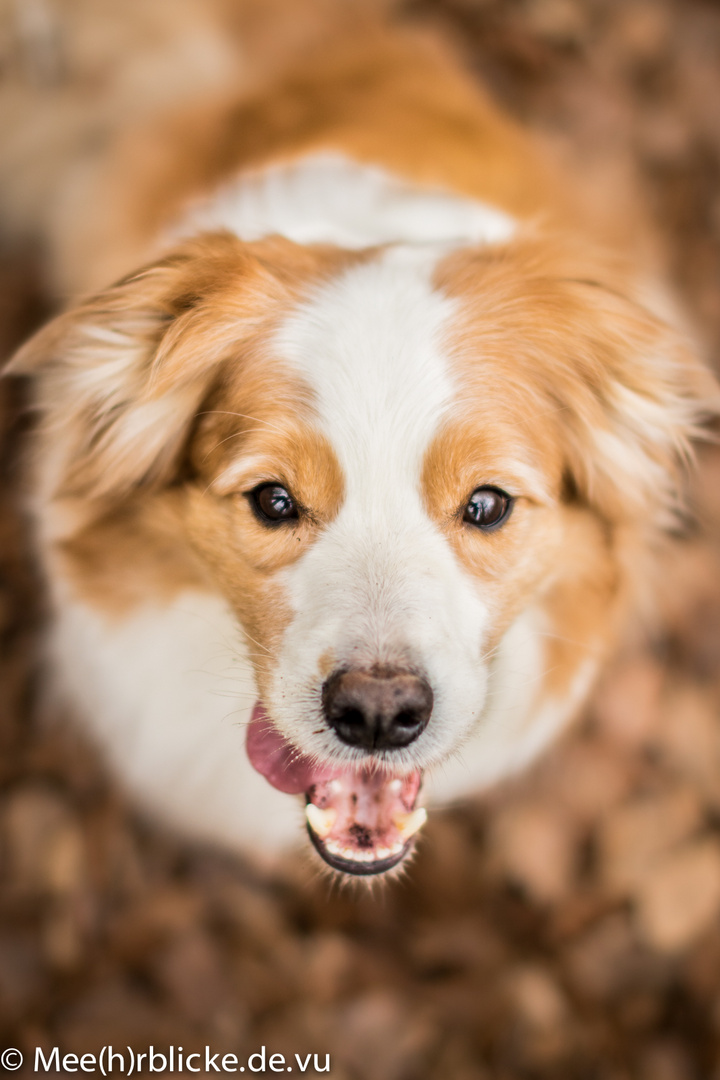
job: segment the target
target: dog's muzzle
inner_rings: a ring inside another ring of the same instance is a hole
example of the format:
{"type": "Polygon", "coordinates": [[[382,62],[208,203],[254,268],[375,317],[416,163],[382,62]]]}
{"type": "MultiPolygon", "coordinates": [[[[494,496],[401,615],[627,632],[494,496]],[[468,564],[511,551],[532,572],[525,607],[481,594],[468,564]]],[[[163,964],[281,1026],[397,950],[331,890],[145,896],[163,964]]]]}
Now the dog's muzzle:
{"type": "MultiPolygon", "coordinates": [[[[274,726],[261,703],[255,705],[247,734],[247,752],[252,765],[278,790],[305,796],[307,829],[315,849],[333,869],[349,874],[366,876],[384,873],[398,865],[412,849],[415,837],[426,820],[426,811],[417,805],[422,779],[420,771],[408,773],[395,772],[383,762],[351,767],[316,762],[287,743],[274,726]]],[[[423,677],[387,669],[379,673],[345,672],[327,681],[323,698],[328,723],[347,744],[367,749],[404,748],[423,731],[432,710],[432,691],[423,677]]]]}

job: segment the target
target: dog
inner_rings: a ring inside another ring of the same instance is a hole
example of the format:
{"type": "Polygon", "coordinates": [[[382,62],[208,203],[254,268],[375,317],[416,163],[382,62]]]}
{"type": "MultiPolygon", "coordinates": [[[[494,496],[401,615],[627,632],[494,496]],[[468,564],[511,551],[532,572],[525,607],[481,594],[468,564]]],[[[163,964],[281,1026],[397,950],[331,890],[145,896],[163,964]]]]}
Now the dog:
{"type": "Polygon", "coordinates": [[[684,469],[703,423],[717,412],[717,387],[661,290],[627,257],[598,241],[596,223],[575,210],[572,178],[548,163],[529,134],[499,111],[445,47],[411,31],[376,31],[295,69],[254,97],[214,103],[121,142],[67,212],[63,259],[81,298],[36,334],[16,355],[10,370],[31,380],[38,420],[31,447],[31,503],[35,542],[53,608],[47,653],[54,677],[125,784],[146,809],[195,837],[270,856],[298,843],[305,827],[312,847],[335,872],[367,878],[402,865],[432,807],[479,791],[530,762],[580,708],[658,549],[681,519],[684,469]]]}

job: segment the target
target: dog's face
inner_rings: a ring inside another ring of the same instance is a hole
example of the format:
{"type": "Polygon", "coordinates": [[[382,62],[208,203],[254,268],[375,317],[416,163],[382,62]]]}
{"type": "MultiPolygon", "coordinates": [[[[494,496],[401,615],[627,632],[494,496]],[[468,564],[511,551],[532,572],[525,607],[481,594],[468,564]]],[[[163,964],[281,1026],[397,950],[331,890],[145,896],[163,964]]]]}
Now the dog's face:
{"type": "Polygon", "coordinates": [[[310,836],[329,865],[351,873],[379,873],[401,861],[425,815],[416,805],[422,775],[458,754],[468,737],[509,764],[522,755],[517,724],[487,723],[494,656],[517,619],[533,619],[545,641],[538,679],[528,688],[521,741],[538,744],[543,705],[570,700],[582,671],[601,654],[634,556],[672,517],[678,459],[709,384],[668,328],[622,294],[620,278],[533,239],[472,251],[393,247],[352,254],[273,241],[246,246],[226,235],[198,241],[54,324],[28,347],[18,364],[45,370],[46,437],[54,442],[55,462],[45,495],[79,523],[62,532],[69,573],[88,579],[88,544],[102,562],[109,529],[147,530],[147,544],[174,544],[228,600],[251,647],[259,696],[248,733],[249,758],[276,788],[307,795],[310,836]]]}

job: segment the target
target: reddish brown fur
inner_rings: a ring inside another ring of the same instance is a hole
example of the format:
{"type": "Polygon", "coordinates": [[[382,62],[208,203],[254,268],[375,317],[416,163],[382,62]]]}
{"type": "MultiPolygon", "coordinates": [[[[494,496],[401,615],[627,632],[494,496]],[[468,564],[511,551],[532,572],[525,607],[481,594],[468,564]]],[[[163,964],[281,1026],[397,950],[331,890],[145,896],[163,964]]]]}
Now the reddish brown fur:
{"type": "MultiPolygon", "coordinates": [[[[247,245],[228,234],[215,234],[188,243],[49,324],[16,355],[11,370],[20,373],[44,371],[41,411],[54,417],[48,437],[57,443],[59,422],[69,438],[65,469],[56,485],[61,496],[91,498],[123,495],[144,481],[168,480],[201,404],[217,387],[233,383],[242,369],[243,400],[252,407],[257,395],[268,397],[267,376],[258,344],[282,315],[290,311],[312,284],[356,260],[357,256],[324,248],[306,249],[278,238],[247,245]],[[145,427],[134,433],[139,412],[156,407],[168,411],[154,423],[152,413],[145,427]],[[112,377],[99,381],[90,374],[100,362],[112,367],[112,377]],[[58,402],[67,398],[69,408],[60,416],[54,413],[58,402]]],[[[287,388],[284,401],[299,409],[308,402],[307,390],[296,385],[287,388]]]]}
{"type": "Polygon", "coordinates": [[[636,597],[652,568],[652,550],[680,505],[681,465],[698,403],[717,401],[715,384],[682,337],[644,307],[625,268],[586,248],[582,252],[540,233],[502,248],[467,251],[451,256],[438,272],[438,286],[461,302],[463,314],[449,346],[464,393],[458,415],[435,440],[426,457],[424,483],[428,508],[496,611],[497,638],[534,596],[547,617],[547,672],[540,698],[566,696],[583,657],[600,659],[613,639],[619,614],[631,591],[636,597]],[[501,531],[487,534],[453,527],[453,517],[480,479],[493,481],[518,497],[512,515],[501,531]],[[594,437],[599,432],[610,432],[628,460],[605,459],[594,437]],[[644,401],[656,411],[656,428],[644,432],[632,410],[644,401]],[[506,461],[531,463],[540,483],[536,487],[525,469],[517,476],[507,472],[506,461]],[[620,395],[628,389],[634,396],[626,401],[620,395]]]}
{"type": "Polygon", "coordinates": [[[713,377],[699,362],[686,337],[652,313],[623,264],[560,236],[537,232],[503,247],[464,251],[450,257],[438,272],[438,286],[461,302],[463,314],[451,347],[459,373],[473,396],[482,398],[484,410],[528,436],[534,457],[560,494],[560,485],[567,482],[607,520],[617,524],[632,522],[653,532],[664,513],[666,525],[682,483],[681,466],[700,408],[714,409],[718,394],[713,377]],[[610,432],[626,450],[628,460],[620,462],[607,458],[592,441],[598,432],[610,432]],[[643,405],[652,410],[654,423],[646,429],[636,409],[643,405]],[[634,474],[630,457],[640,454],[646,467],[634,474]],[[657,466],[666,486],[659,490],[653,466],[657,466]],[[552,452],[551,441],[562,437],[552,452]]]}
{"type": "Polygon", "coordinates": [[[77,593],[109,615],[122,614],[149,595],[166,598],[187,587],[221,587],[265,657],[282,626],[282,599],[269,574],[302,555],[315,530],[334,515],[342,497],[342,478],[329,445],[312,427],[312,397],[307,387],[286,372],[262,347],[268,330],[317,281],[359,257],[325,249],[307,250],[280,239],[249,245],[224,234],[187,244],[47,326],[15,358],[16,371],[44,371],[39,460],[59,459],[51,493],[64,519],[55,551],[77,593]],[[255,519],[242,492],[263,479],[285,479],[312,514],[297,530],[270,535],[255,519]],[[87,378],[98,359],[98,349],[107,351],[105,364],[117,363],[114,351],[125,357],[119,392],[106,381],[87,378]],[[214,486],[238,456],[264,458],[264,472],[214,486]],[[134,415],[146,405],[159,405],[158,432],[144,428],[133,438],[134,415]],[[182,475],[185,485],[164,490],[182,475]],[[99,342],[87,335],[99,330],[99,342]]]}

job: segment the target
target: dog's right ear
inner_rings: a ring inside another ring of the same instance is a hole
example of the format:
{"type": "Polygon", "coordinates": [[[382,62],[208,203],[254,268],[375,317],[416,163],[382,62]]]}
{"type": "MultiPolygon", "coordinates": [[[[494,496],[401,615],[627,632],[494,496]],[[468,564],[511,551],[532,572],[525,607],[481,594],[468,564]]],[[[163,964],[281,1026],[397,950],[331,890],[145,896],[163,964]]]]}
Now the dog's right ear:
{"type": "Polygon", "coordinates": [[[44,429],[53,442],[54,490],[60,494],[93,498],[126,493],[140,486],[169,480],[194,418],[225,362],[238,362],[245,343],[293,300],[294,266],[300,256],[289,242],[272,240],[249,245],[224,232],[197,238],[53,320],[21,348],[6,368],[8,374],[32,376],[36,384],[34,399],[44,429]]]}

